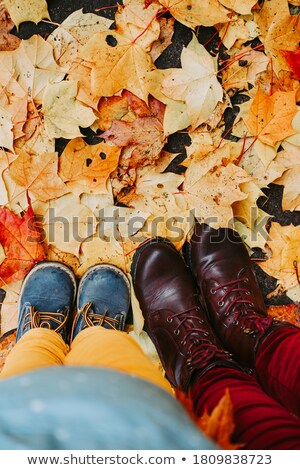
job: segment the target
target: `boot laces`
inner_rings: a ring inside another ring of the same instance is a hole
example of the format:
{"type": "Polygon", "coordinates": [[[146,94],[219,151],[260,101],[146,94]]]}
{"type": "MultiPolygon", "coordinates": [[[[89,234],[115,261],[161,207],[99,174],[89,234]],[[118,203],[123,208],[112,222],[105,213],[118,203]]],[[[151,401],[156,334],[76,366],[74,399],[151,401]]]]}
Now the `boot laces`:
{"type": "Polygon", "coordinates": [[[239,278],[219,285],[211,290],[212,294],[223,288],[227,288],[225,292],[221,297],[218,303],[221,307],[228,296],[233,293],[237,294],[235,298],[231,301],[229,303],[223,315],[228,316],[232,307],[239,305],[244,307],[233,312],[233,324],[240,325],[241,329],[244,329],[244,332],[249,334],[258,333],[262,334],[268,329],[272,322],[272,317],[266,316],[265,317],[258,313],[254,308],[255,307],[252,301],[248,299],[245,299],[243,294],[249,295],[248,289],[244,287],[239,287],[239,283],[248,283],[248,278],[244,277],[245,278],[239,278]],[[246,329],[246,323],[248,326],[246,329]]]}
{"type": "Polygon", "coordinates": [[[117,320],[108,316],[108,312],[106,309],[103,314],[101,314],[95,313],[91,311],[92,303],[93,302],[87,302],[84,306],[79,313],[81,313],[83,317],[85,324],[85,328],[89,327],[98,326],[102,326],[106,325],[115,330],[118,330],[118,327],[120,323],[119,320],[117,320]]]}
{"type": "Polygon", "coordinates": [[[34,306],[30,306],[28,313],[25,315],[25,319],[23,329],[24,332],[29,326],[31,329],[36,328],[45,328],[53,330],[58,333],[64,328],[66,324],[68,319],[68,315],[64,312],[41,312],[35,309],[34,306]],[[58,326],[55,328],[53,328],[53,324],[58,326]]]}
{"type": "Polygon", "coordinates": [[[186,364],[192,369],[195,365],[200,365],[205,368],[213,357],[227,357],[226,353],[219,348],[216,344],[213,344],[209,338],[210,335],[205,326],[201,327],[191,326],[191,322],[197,321],[200,324],[205,325],[206,321],[189,312],[201,310],[198,306],[193,306],[193,307],[178,313],[167,316],[167,322],[172,322],[175,317],[180,321],[174,333],[174,334],[178,335],[182,326],[186,330],[185,334],[181,341],[181,345],[184,346],[189,339],[190,344],[187,351],[188,358],[186,364]]]}

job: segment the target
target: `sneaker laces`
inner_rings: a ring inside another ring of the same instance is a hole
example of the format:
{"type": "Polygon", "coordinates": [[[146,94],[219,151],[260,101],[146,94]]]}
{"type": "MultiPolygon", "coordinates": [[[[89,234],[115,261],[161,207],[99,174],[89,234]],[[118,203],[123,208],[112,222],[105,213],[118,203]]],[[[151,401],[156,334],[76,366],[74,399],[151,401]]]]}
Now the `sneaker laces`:
{"type": "Polygon", "coordinates": [[[191,368],[199,364],[203,367],[207,366],[213,357],[218,357],[222,358],[227,357],[226,353],[219,348],[216,344],[214,344],[208,339],[209,333],[205,327],[191,327],[188,321],[191,320],[196,320],[201,324],[205,324],[205,321],[200,318],[196,315],[190,314],[189,313],[195,310],[200,310],[199,306],[193,306],[193,307],[178,313],[167,316],[167,320],[170,324],[175,317],[180,321],[177,327],[174,331],[175,335],[179,335],[180,328],[182,325],[186,329],[186,333],[180,343],[184,346],[189,338],[190,344],[187,353],[188,357],[186,364],[191,368]]]}
{"type": "Polygon", "coordinates": [[[246,333],[252,334],[256,331],[262,334],[269,328],[272,323],[272,317],[268,316],[263,316],[257,313],[251,300],[244,298],[243,293],[249,295],[248,289],[243,287],[239,287],[238,284],[248,282],[248,278],[244,277],[245,278],[239,278],[219,285],[210,290],[212,294],[223,288],[227,288],[225,293],[223,294],[218,303],[219,306],[224,305],[224,301],[230,294],[235,293],[241,294],[229,302],[224,314],[224,315],[228,316],[233,306],[240,305],[246,308],[237,310],[233,314],[233,324],[238,325],[239,323],[246,333]],[[245,329],[246,323],[248,324],[248,328],[245,329]]]}
{"type": "Polygon", "coordinates": [[[95,312],[90,311],[92,306],[92,302],[87,302],[80,311],[79,313],[81,313],[83,317],[85,324],[85,328],[89,327],[98,326],[102,326],[106,325],[115,330],[118,330],[118,327],[120,323],[119,320],[112,318],[108,316],[108,312],[106,309],[103,314],[93,313],[95,312]]]}
{"type": "Polygon", "coordinates": [[[23,330],[24,332],[29,326],[31,329],[36,328],[47,328],[52,330],[58,333],[64,328],[67,322],[68,318],[68,314],[59,312],[42,312],[35,310],[34,306],[30,306],[30,308],[28,312],[25,316],[23,330]],[[55,328],[53,328],[53,323],[58,326],[55,328]]]}

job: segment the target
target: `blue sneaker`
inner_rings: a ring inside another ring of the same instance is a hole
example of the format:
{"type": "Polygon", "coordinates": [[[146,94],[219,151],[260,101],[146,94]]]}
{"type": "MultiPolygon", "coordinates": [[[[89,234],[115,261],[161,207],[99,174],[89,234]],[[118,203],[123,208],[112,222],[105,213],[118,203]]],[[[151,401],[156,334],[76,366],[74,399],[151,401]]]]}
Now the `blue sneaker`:
{"type": "Polygon", "coordinates": [[[122,270],[113,265],[107,264],[98,264],[88,269],[82,278],[79,284],[77,298],[77,315],[74,322],[71,337],[72,342],[79,332],[88,327],[99,326],[109,329],[124,331],[126,319],[129,310],[130,302],[130,284],[128,279],[122,270]]]}
{"type": "Polygon", "coordinates": [[[28,331],[34,328],[47,328],[56,331],[66,343],[68,339],[68,330],[67,326],[69,314],[72,310],[75,301],[76,291],[76,279],[72,270],[67,266],[58,262],[49,262],[45,261],[37,264],[29,273],[24,280],[19,297],[19,310],[17,336],[17,341],[28,331]]]}

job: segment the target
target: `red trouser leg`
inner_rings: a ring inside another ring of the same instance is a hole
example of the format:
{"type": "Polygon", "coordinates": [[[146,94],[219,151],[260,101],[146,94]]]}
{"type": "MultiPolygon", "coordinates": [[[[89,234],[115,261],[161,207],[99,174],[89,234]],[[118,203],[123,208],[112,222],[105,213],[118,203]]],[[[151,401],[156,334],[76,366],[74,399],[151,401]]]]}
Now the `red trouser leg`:
{"type": "Polygon", "coordinates": [[[256,362],[256,376],[265,392],[293,413],[300,417],[300,329],[282,328],[271,335],[262,344],[258,351],[256,362]]]}
{"type": "MultiPolygon", "coordinates": [[[[196,414],[200,417],[206,409],[210,413],[225,393],[227,387],[230,391],[230,395],[233,403],[234,411],[235,429],[232,441],[243,444],[245,449],[300,449],[300,419],[294,416],[276,401],[264,392],[255,378],[235,369],[223,368],[216,368],[211,370],[202,377],[195,381],[190,391],[196,414]]],[[[290,329],[282,329],[270,336],[263,344],[258,353],[256,374],[263,387],[286,407],[295,411],[299,395],[300,347],[299,331],[290,329]],[[298,354],[295,353],[296,344],[298,344],[298,354]],[[289,356],[294,350],[293,357],[289,356]],[[290,364],[286,364],[289,358],[290,364]]]]}

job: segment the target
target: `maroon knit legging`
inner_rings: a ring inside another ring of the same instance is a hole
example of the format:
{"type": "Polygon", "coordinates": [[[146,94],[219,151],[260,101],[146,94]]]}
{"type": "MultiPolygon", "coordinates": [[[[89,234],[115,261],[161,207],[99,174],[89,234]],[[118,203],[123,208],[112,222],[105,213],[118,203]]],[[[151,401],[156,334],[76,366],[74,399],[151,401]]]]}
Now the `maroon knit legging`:
{"type": "Polygon", "coordinates": [[[195,381],[190,391],[196,414],[201,417],[205,409],[210,413],[225,393],[226,388],[229,389],[234,408],[235,429],[232,441],[244,444],[244,449],[300,449],[300,329],[283,328],[270,335],[259,348],[256,361],[254,377],[238,370],[227,368],[214,368],[200,378],[195,381]]]}

